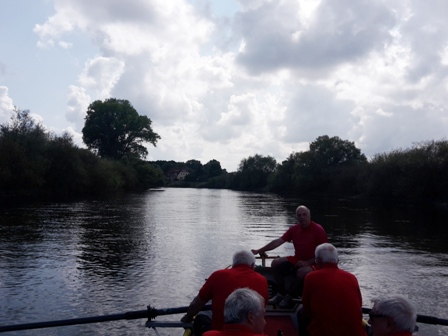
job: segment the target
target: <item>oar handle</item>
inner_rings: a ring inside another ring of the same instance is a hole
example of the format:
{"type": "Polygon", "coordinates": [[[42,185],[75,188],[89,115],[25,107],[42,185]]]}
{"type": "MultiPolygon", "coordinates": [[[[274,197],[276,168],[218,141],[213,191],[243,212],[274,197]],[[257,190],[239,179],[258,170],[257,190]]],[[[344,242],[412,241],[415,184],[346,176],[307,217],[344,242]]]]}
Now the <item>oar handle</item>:
{"type": "MultiPolygon", "coordinates": [[[[416,323],[417,322],[426,324],[441,325],[448,326],[448,319],[443,319],[432,316],[424,315],[417,315],[416,323]]],[[[370,308],[364,308],[363,306],[362,311],[364,314],[368,314],[371,310],[370,308]]]]}
{"type": "MultiPolygon", "coordinates": [[[[158,316],[176,314],[185,313],[187,312],[189,307],[188,306],[184,307],[170,308],[158,309],[152,308],[148,305],[148,310],[149,314],[148,318],[152,319],[158,316]]],[[[207,310],[211,310],[211,305],[206,305],[200,310],[204,311],[207,310]]]]}
{"type": "Polygon", "coordinates": [[[441,325],[448,326],[448,319],[443,319],[431,316],[423,315],[417,315],[417,322],[428,324],[441,325]]]}

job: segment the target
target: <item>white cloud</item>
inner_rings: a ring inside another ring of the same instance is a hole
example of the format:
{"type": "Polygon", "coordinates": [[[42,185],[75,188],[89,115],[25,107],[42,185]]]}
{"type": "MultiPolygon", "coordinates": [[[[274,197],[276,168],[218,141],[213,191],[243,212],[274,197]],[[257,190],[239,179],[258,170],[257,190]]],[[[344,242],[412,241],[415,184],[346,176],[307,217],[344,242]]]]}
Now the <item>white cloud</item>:
{"type": "Polygon", "coordinates": [[[84,88],[77,86],[73,85],[69,87],[69,92],[67,96],[67,105],[66,118],[71,122],[77,125],[79,130],[84,126],[84,119],[88,107],[91,102],[91,98],[86,92],[84,88]]]}
{"type": "Polygon", "coordinates": [[[0,123],[6,123],[10,118],[14,109],[13,100],[9,97],[8,92],[8,88],[4,86],[0,86],[0,123]]]}
{"type": "Polygon", "coordinates": [[[69,6],[57,8],[57,14],[51,17],[43,24],[36,24],[33,30],[40,38],[38,42],[38,47],[53,46],[54,44],[54,39],[60,37],[63,33],[71,32],[74,28],[71,18],[75,17],[69,6]]]}
{"type": "Polygon", "coordinates": [[[227,112],[221,115],[221,118],[217,125],[224,126],[238,126],[250,124],[252,121],[252,115],[256,109],[256,103],[254,94],[246,94],[238,96],[233,95],[231,96],[227,112]]]}
{"type": "Polygon", "coordinates": [[[120,78],[124,71],[125,63],[113,57],[105,58],[107,57],[98,57],[88,61],[84,69],[79,78],[79,84],[85,89],[94,92],[94,96],[101,100],[103,100],[110,97],[112,90],[120,78]]]}
{"type": "Polygon", "coordinates": [[[82,133],[77,131],[73,128],[69,126],[62,131],[67,133],[72,137],[74,144],[81,148],[87,148],[83,142],[82,137],[82,133]]]}
{"type": "Polygon", "coordinates": [[[35,113],[30,112],[29,116],[37,123],[35,124],[39,124],[41,125],[46,129],[48,130],[48,128],[47,126],[43,124],[44,120],[43,116],[40,115],[35,113]]]}
{"type": "Polygon", "coordinates": [[[319,4],[313,3],[314,7],[307,5],[306,1],[285,0],[281,1],[266,1],[258,8],[242,13],[237,17],[236,26],[245,42],[244,52],[238,55],[238,61],[254,73],[262,73],[281,68],[295,68],[302,71],[301,75],[310,76],[323,75],[322,70],[327,73],[337,66],[347,62],[355,61],[372,51],[381,49],[391,39],[389,30],[395,26],[396,20],[391,9],[380,1],[368,2],[353,2],[349,0],[322,0],[319,4]],[[308,15],[305,20],[298,20],[302,15],[308,15]],[[301,6],[306,8],[301,14],[301,6]]]}
{"type": "MultiPolygon", "coordinates": [[[[44,22],[33,23],[38,45],[46,48],[26,53],[42,58],[49,55],[64,59],[75,75],[67,89],[66,107],[55,106],[55,110],[66,110],[66,119],[75,134],[80,134],[86,110],[91,101],[112,97],[129,100],[139,113],[150,116],[154,130],[162,136],[156,148],[149,147],[150,156],[156,159],[182,160],[197,159],[206,162],[215,158],[228,170],[233,171],[242,159],[255,154],[271,155],[281,162],[293,151],[306,150],[309,143],[321,135],[337,136],[355,142],[367,156],[398,147],[411,146],[413,142],[446,137],[448,104],[446,98],[448,91],[448,22],[445,17],[448,5],[444,0],[434,0],[429,7],[424,2],[327,0],[230,0],[229,6],[216,6],[206,1],[171,0],[132,0],[125,2],[117,0],[53,0],[54,10],[44,22]],[[81,46],[89,42],[93,52],[85,53],[81,46]]],[[[10,64],[2,60],[1,78],[12,93],[10,64]]],[[[51,73],[42,72],[50,83],[55,80],[51,73]]],[[[58,112],[43,117],[48,124],[58,112]]]]}
{"type": "Polygon", "coordinates": [[[73,45],[73,44],[68,42],[62,41],[60,41],[59,44],[60,47],[64,49],[70,49],[73,45]]]}

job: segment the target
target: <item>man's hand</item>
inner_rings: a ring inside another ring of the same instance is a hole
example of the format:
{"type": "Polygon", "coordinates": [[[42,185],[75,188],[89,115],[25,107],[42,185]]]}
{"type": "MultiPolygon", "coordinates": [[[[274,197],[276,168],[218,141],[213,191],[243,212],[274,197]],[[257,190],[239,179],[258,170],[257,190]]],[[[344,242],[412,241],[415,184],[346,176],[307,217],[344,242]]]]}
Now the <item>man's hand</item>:
{"type": "Polygon", "coordinates": [[[185,314],[181,319],[180,321],[184,323],[188,323],[192,321],[192,318],[188,317],[188,314],[185,314]]]}
{"type": "Polygon", "coordinates": [[[201,300],[197,295],[190,304],[188,308],[187,313],[182,317],[180,321],[184,323],[188,323],[192,321],[195,315],[205,306],[206,302],[201,300]]]}

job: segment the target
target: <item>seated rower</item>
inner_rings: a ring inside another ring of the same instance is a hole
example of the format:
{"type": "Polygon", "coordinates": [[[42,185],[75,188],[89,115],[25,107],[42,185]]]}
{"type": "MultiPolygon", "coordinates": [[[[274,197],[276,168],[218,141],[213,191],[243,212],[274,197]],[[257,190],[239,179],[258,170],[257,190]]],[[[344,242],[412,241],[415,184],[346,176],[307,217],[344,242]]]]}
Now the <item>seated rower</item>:
{"type": "Polygon", "coordinates": [[[311,220],[310,210],[305,205],[300,205],[296,210],[297,223],[291,227],[279,238],[273,240],[261,248],[252,250],[253,253],[262,255],[267,251],[273,250],[286,242],[292,242],[295,249],[295,256],[281,257],[274,259],[271,266],[273,270],[278,292],[274,297],[269,300],[269,304],[277,305],[281,308],[287,308],[291,306],[293,301],[293,297],[301,296],[303,288],[303,283],[306,275],[315,269],[315,262],[314,253],[317,246],[328,241],[327,236],[322,226],[312,221],[311,220]],[[297,280],[293,286],[287,290],[285,284],[285,276],[291,273],[295,274],[297,280]]]}
{"type": "Polygon", "coordinates": [[[182,317],[181,322],[188,323],[194,319],[194,335],[201,336],[206,330],[221,330],[224,322],[224,304],[226,299],[235,289],[247,287],[256,291],[267,301],[268,299],[268,286],[266,278],[254,271],[255,265],[255,257],[249,250],[243,250],[235,253],[233,256],[232,268],[220,270],[213,272],[206,281],[200,290],[198,294],[191,303],[186,314],[182,317]],[[212,318],[202,314],[198,315],[194,318],[210,299],[212,302],[212,318]]]}

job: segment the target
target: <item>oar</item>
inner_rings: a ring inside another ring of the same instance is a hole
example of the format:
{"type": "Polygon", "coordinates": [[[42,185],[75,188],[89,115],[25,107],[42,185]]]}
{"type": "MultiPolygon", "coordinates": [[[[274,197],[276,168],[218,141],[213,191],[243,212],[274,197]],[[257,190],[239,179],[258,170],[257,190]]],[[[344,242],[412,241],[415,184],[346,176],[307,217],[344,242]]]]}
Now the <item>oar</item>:
{"type": "MultiPolygon", "coordinates": [[[[71,319],[51,321],[33,323],[4,326],[0,326],[0,332],[15,331],[20,330],[35,329],[51,327],[65,326],[72,325],[93,323],[109,321],[138,319],[142,318],[153,319],[157,316],[175,314],[186,313],[189,307],[183,307],[159,309],[148,307],[147,310],[134,311],[118,314],[106,315],[71,319]]],[[[211,310],[211,305],[207,305],[201,310],[211,310]]]]}
{"type": "MultiPolygon", "coordinates": [[[[441,325],[448,326],[448,319],[443,319],[432,316],[424,315],[417,315],[417,320],[415,321],[426,324],[441,325]]],[[[364,314],[368,314],[371,310],[370,308],[364,308],[363,306],[362,311],[364,314]]]]}
{"type": "MultiPolygon", "coordinates": [[[[417,315],[416,323],[417,322],[426,324],[441,325],[448,326],[448,319],[437,318],[437,317],[425,315],[417,315]]],[[[367,314],[373,309],[369,308],[362,307],[362,312],[363,314],[367,314]]],[[[299,304],[303,304],[301,299],[294,299],[293,301],[299,304]]]]}

